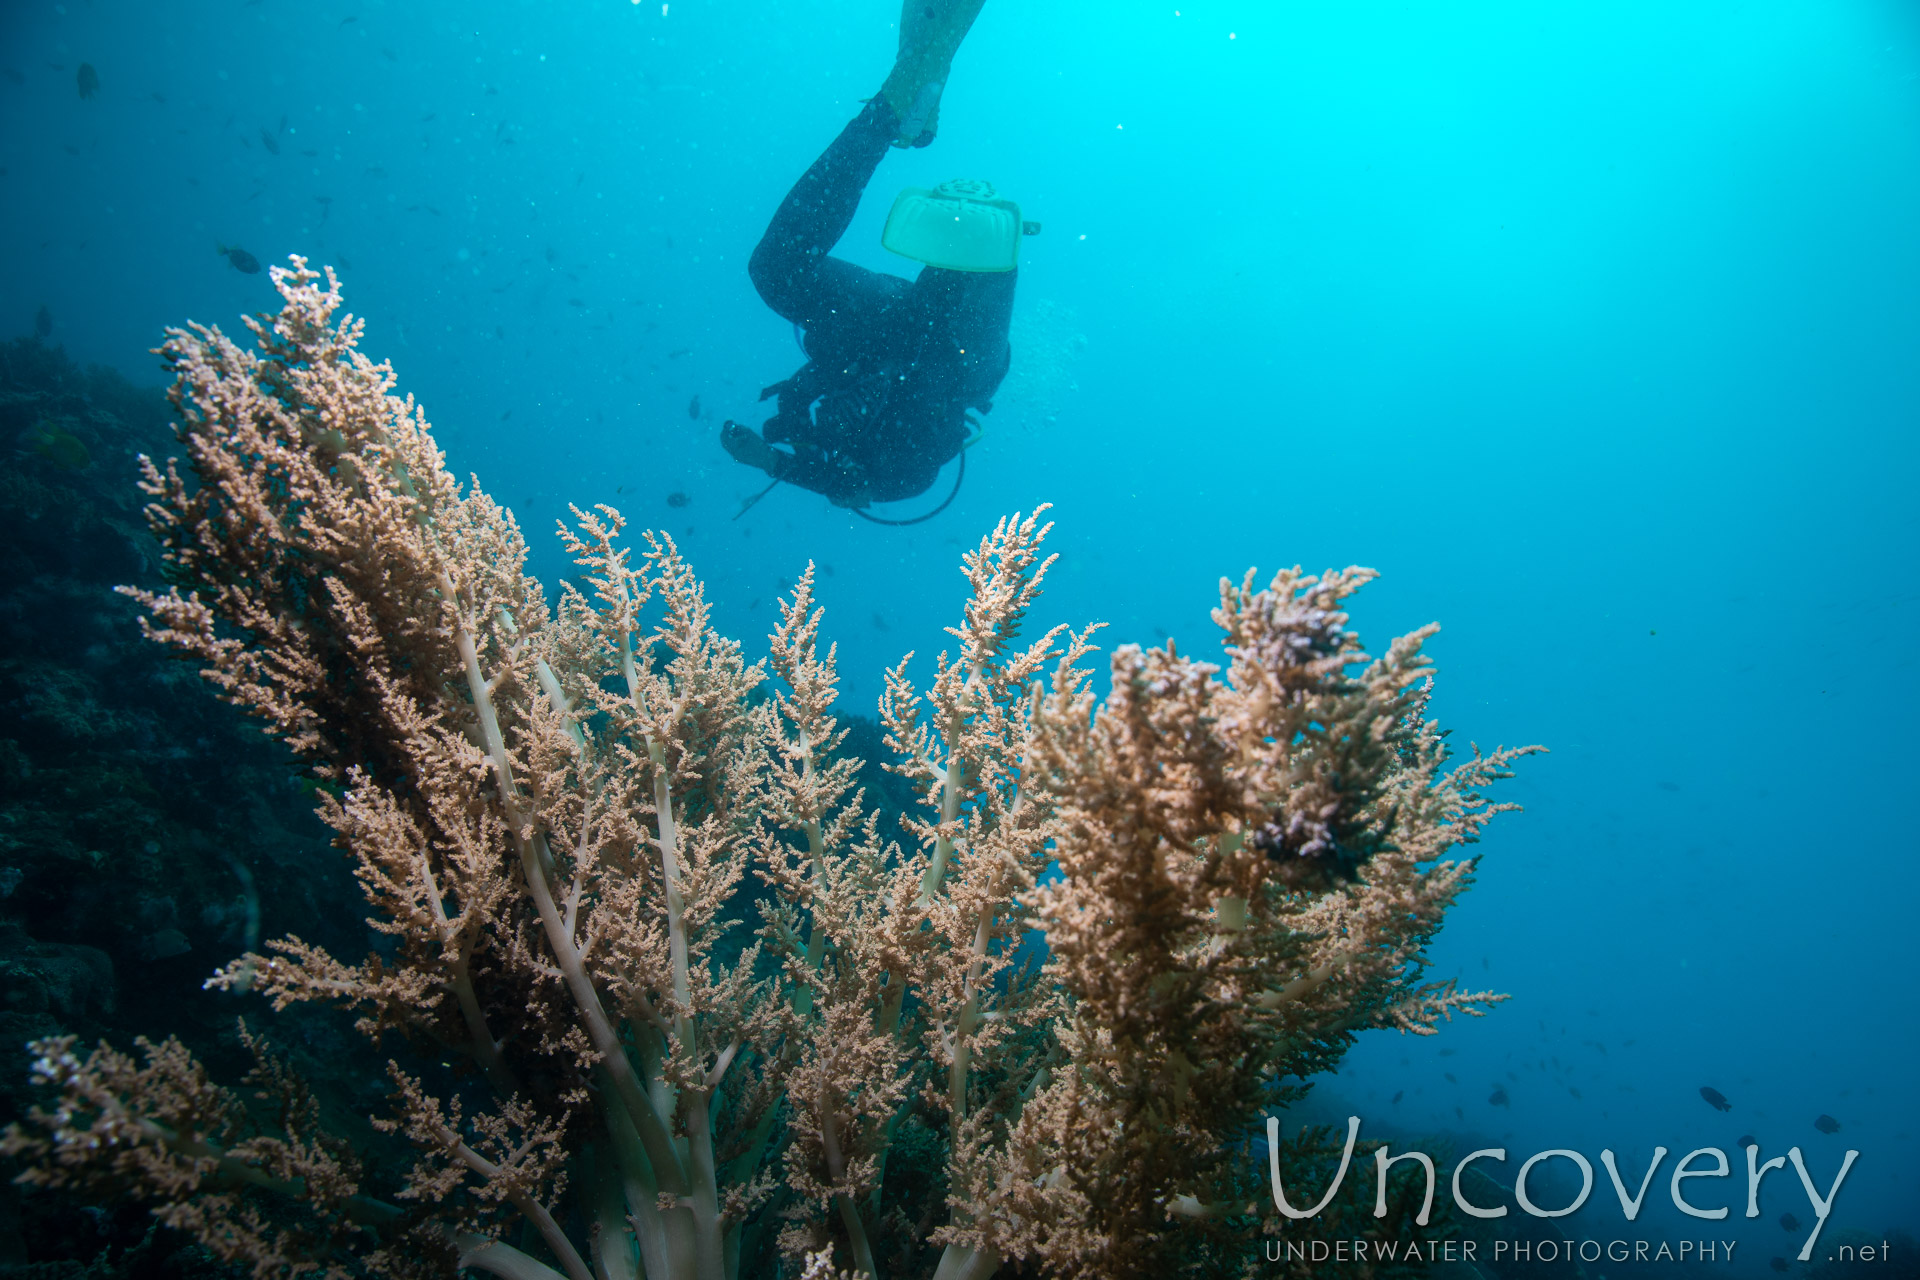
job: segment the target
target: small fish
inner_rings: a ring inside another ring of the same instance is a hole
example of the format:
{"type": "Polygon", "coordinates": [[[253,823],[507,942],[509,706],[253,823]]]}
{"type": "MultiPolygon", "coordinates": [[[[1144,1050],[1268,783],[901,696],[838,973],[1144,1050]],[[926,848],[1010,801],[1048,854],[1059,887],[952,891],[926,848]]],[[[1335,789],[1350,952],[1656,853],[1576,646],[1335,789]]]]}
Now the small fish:
{"type": "Polygon", "coordinates": [[[1464,1121],[1464,1111],[1462,1107],[1456,1105],[1454,1108],[1457,1119],[1464,1121]]]}
{"type": "Polygon", "coordinates": [[[280,147],[276,139],[263,127],[258,131],[262,144],[269,153],[276,156],[280,154],[280,147]]]}
{"type": "Polygon", "coordinates": [[[1791,1212],[1782,1214],[1779,1220],[1782,1228],[1788,1232],[1796,1232],[1800,1226],[1798,1219],[1791,1212]]]}
{"type": "Polygon", "coordinates": [[[683,491],[676,490],[667,495],[666,502],[669,507],[676,508],[684,508],[690,504],[690,496],[683,491]]]}
{"type": "Polygon", "coordinates": [[[220,255],[227,258],[234,269],[246,274],[258,274],[261,270],[261,265],[253,255],[242,248],[219,245],[216,250],[220,255]]]}
{"type": "Polygon", "coordinates": [[[1404,1090],[1396,1091],[1391,1100],[1390,1105],[1398,1105],[1404,1096],[1404,1090]]]}
{"type": "Polygon", "coordinates": [[[342,27],[357,22],[357,15],[350,15],[341,20],[339,26],[342,27]]]}
{"type": "Polygon", "coordinates": [[[819,571],[824,576],[834,576],[835,572],[833,567],[830,563],[822,562],[819,565],[819,571]]]}
{"type": "Polygon", "coordinates": [[[1711,1106],[1718,1111],[1726,1112],[1731,1110],[1732,1105],[1725,1096],[1715,1089],[1709,1086],[1702,1086],[1699,1090],[1700,1096],[1711,1106]]]}
{"type": "Polygon", "coordinates": [[[888,631],[889,627],[882,615],[876,611],[872,617],[872,622],[875,629],[882,632],[888,631]]]}
{"type": "Polygon", "coordinates": [[[511,418],[513,411],[510,408],[502,413],[499,420],[503,422],[508,420],[511,418]]]}
{"type": "Polygon", "coordinates": [[[1841,1125],[1835,1118],[1823,1113],[1817,1117],[1813,1123],[1815,1128],[1822,1133],[1830,1135],[1840,1131],[1841,1125]]]}
{"type": "Polygon", "coordinates": [[[587,305],[582,299],[576,298],[567,298],[568,305],[583,309],[587,305]]]}
{"type": "Polygon", "coordinates": [[[1750,1135],[1742,1135],[1738,1140],[1738,1145],[1743,1148],[1751,1146],[1758,1146],[1757,1139],[1750,1135]]]}
{"type": "Polygon", "coordinates": [[[59,426],[43,421],[27,432],[24,438],[33,452],[45,460],[65,470],[78,471],[86,469],[91,463],[90,455],[82,441],[59,426]]]}
{"type": "Polygon", "coordinates": [[[689,417],[694,420],[698,420],[701,415],[701,408],[700,397],[696,394],[691,399],[689,406],[689,417]]]}
{"type": "Polygon", "coordinates": [[[14,68],[7,68],[0,72],[9,82],[17,86],[24,85],[26,79],[23,73],[14,68]]]}
{"type": "Polygon", "coordinates": [[[691,353],[691,349],[683,348],[668,352],[668,358],[673,359],[683,358],[691,353]]]}
{"type": "Polygon", "coordinates": [[[1457,1080],[1452,1072],[1443,1073],[1445,1079],[1450,1083],[1457,1083],[1457,1080]]]}
{"type": "Polygon", "coordinates": [[[35,316],[34,328],[35,336],[43,340],[49,337],[53,331],[54,323],[53,316],[48,306],[43,303],[38,309],[35,316]]]}
{"type": "Polygon", "coordinates": [[[151,91],[150,98],[159,105],[166,105],[167,101],[166,97],[158,91],[151,91]]]}
{"type": "Polygon", "coordinates": [[[1678,792],[1682,789],[1678,784],[1670,781],[1662,780],[1656,783],[1657,788],[1664,791],[1673,792],[1678,792]]]}
{"type": "Polygon", "coordinates": [[[428,123],[437,119],[437,112],[429,112],[421,119],[420,123],[428,123]]]}
{"type": "Polygon", "coordinates": [[[1583,1100],[1583,1096],[1577,1087],[1569,1086],[1569,1092],[1571,1096],[1577,1100],[1583,1100]]]}
{"type": "Polygon", "coordinates": [[[331,196],[320,195],[314,197],[314,201],[322,205],[322,225],[326,222],[330,214],[330,208],[332,201],[331,196]]]}
{"type": "Polygon", "coordinates": [[[1775,1256],[1769,1259],[1769,1267],[1777,1272],[1784,1273],[1789,1270],[1789,1266],[1785,1259],[1779,1256],[1775,1256]]]}
{"type": "Polygon", "coordinates": [[[1488,1099],[1488,1104],[1493,1106],[1510,1107],[1510,1099],[1504,1088],[1496,1083],[1488,1099]]]}
{"type": "Polygon", "coordinates": [[[93,99],[100,90],[100,80],[96,70],[91,64],[82,62],[77,70],[77,84],[79,95],[82,99],[93,99]]]}

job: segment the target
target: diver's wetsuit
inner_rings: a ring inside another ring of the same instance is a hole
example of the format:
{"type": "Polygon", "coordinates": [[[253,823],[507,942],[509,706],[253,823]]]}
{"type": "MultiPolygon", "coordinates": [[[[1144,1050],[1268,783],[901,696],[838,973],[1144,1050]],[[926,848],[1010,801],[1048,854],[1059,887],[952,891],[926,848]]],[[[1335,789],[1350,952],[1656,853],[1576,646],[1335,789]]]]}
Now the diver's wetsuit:
{"type": "Polygon", "coordinates": [[[779,410],[763,427],[767,443],[792,445],[793,454],[776,451],[775,475],[848,507],[911,497],[929,488],[943,464],[958,453],[967,434],[966,409],[986,411],[1010,364],[1009,330],[1016,272],[961,272],[926,266],[912,282],[828,256],[853,218],[862,194],[900,126],[893,110],[877,97],[852,121],[788,193],[750,259],[749,274],[762,298],[778,314],[801,328],[808,361],[793,377],[762,394],[779,396],[779,410]]]}

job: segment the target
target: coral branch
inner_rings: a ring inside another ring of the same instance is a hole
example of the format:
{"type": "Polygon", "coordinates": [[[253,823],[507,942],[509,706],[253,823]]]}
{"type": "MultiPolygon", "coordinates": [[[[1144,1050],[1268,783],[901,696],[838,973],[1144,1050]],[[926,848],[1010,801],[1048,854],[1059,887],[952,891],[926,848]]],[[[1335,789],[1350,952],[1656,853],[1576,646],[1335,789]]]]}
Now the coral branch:
{"type": "MultiPolygon", "coordinates": [[[[200,325],[167,334],[182,460],[141,461],[148,518],[174,587],[136,592],[146,627],[330,782],[318,800],[382,943],[357,965],[291,935],[214,972],[208,986],[349,1010],[369,1040],[395,1043],[394,1112],[377,1123],[413,1144],[409,1171],[370,1173],[324,1122],[313,1093],[244,1029],[259,1106],[218,1087],[177,1041],[78,1057],[69,1038],[38,1042],[36,1077],[50,1099],[4,1137],[28,1185],[89,1195],[128,1194],[254,1277],[452,1277],[463,1267],[511,1280],[733,1280],[742,1275],[989,1277],[999,1271],[1098,1278],[1240,1272],[1257,1237],[1231,1226],[1266,1178],[1249,1143],[1366,1029],[1428,1035],[1505,997],[1424,980],[1428,945],[1478,864],[1461,853],[1506,806],[1482,797],[1531,747],[1451,759],[1427,711],[1430,626],[1366,654],[1345,610],[1371,569],[1220,582],[1214,661],[1126,644],[1109,655],[1110,693],[1093,690],[1093,628],[1023,636],[1051,565],[1043,507],[1004,519],[962,559],[968,596],[923,689],[904,660],[886,673],[879,713],[891,769],[915,791],[901,848],[858,786],[811,566],[794,586],[760,663],[714,631],[704,590],[676,544],[656,533],[629,544],[617,510],[575,508],[558,536],[582,572],[548,602],[512,514],[450,474],[423,415],[363,353],[335,281],[297,259],[273,273],[281,311],[249,321],[250,348],[200,325]]],[[[1326,1153],[1304,1138],[1271,1158],[1310,1163],[1326,1153]]]]}

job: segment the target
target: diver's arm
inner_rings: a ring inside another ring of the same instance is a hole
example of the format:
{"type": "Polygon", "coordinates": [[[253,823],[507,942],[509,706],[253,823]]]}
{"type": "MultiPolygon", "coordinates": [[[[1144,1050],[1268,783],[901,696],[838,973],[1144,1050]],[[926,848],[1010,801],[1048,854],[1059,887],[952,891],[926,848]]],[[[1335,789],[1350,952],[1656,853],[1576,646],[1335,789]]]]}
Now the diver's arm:
{"type": "Polygon", "coordinates": [[[865,507],[870,500],[872,488],[864,468],[845,455],[802,445],[790,454],[777,450],[771,450],[780,460],[772,472],[779,479],[820,494],[835,506],[850,508],[865,507]]]}
{"type": "Polygon", "coordinates": [[[949,330],[956,349],[952,356],[957,366],[959,399],[967,407],[984,409],[1011,368],[1010,332],[1017,274],[1016,270],[1002,273],[977,273],[969,276],[963,302],[955,309],[949,330]]]}

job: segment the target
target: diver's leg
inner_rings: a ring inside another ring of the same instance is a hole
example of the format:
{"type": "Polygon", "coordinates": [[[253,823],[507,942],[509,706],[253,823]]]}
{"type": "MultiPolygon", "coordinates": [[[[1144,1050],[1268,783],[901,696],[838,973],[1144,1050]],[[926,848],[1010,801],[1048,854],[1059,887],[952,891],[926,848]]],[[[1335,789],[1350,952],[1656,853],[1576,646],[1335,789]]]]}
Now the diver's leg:
{"type": "Polygon", "coordinates": [[[749,275],[761,297],[779,316],[810,330],[836,314],[844,317],[861,305],[878,301],[898,291],[882,283],[888,278],[829,256],[829,252],[849,227],[866,186],[900,126],[890,105],[877,97],[849,124],[797,182],[780,205],[749,261],[749,275]]]}
{"type": "Polygon", "coordinates": [[[903,0],[898,51],[895,65],[883,85],[879,95],[891,105],[900,122],[894,141],[895,146],[924,146],[931,142],[936,131],[939,100],[956,54],[985,0],[903,0]]]}

